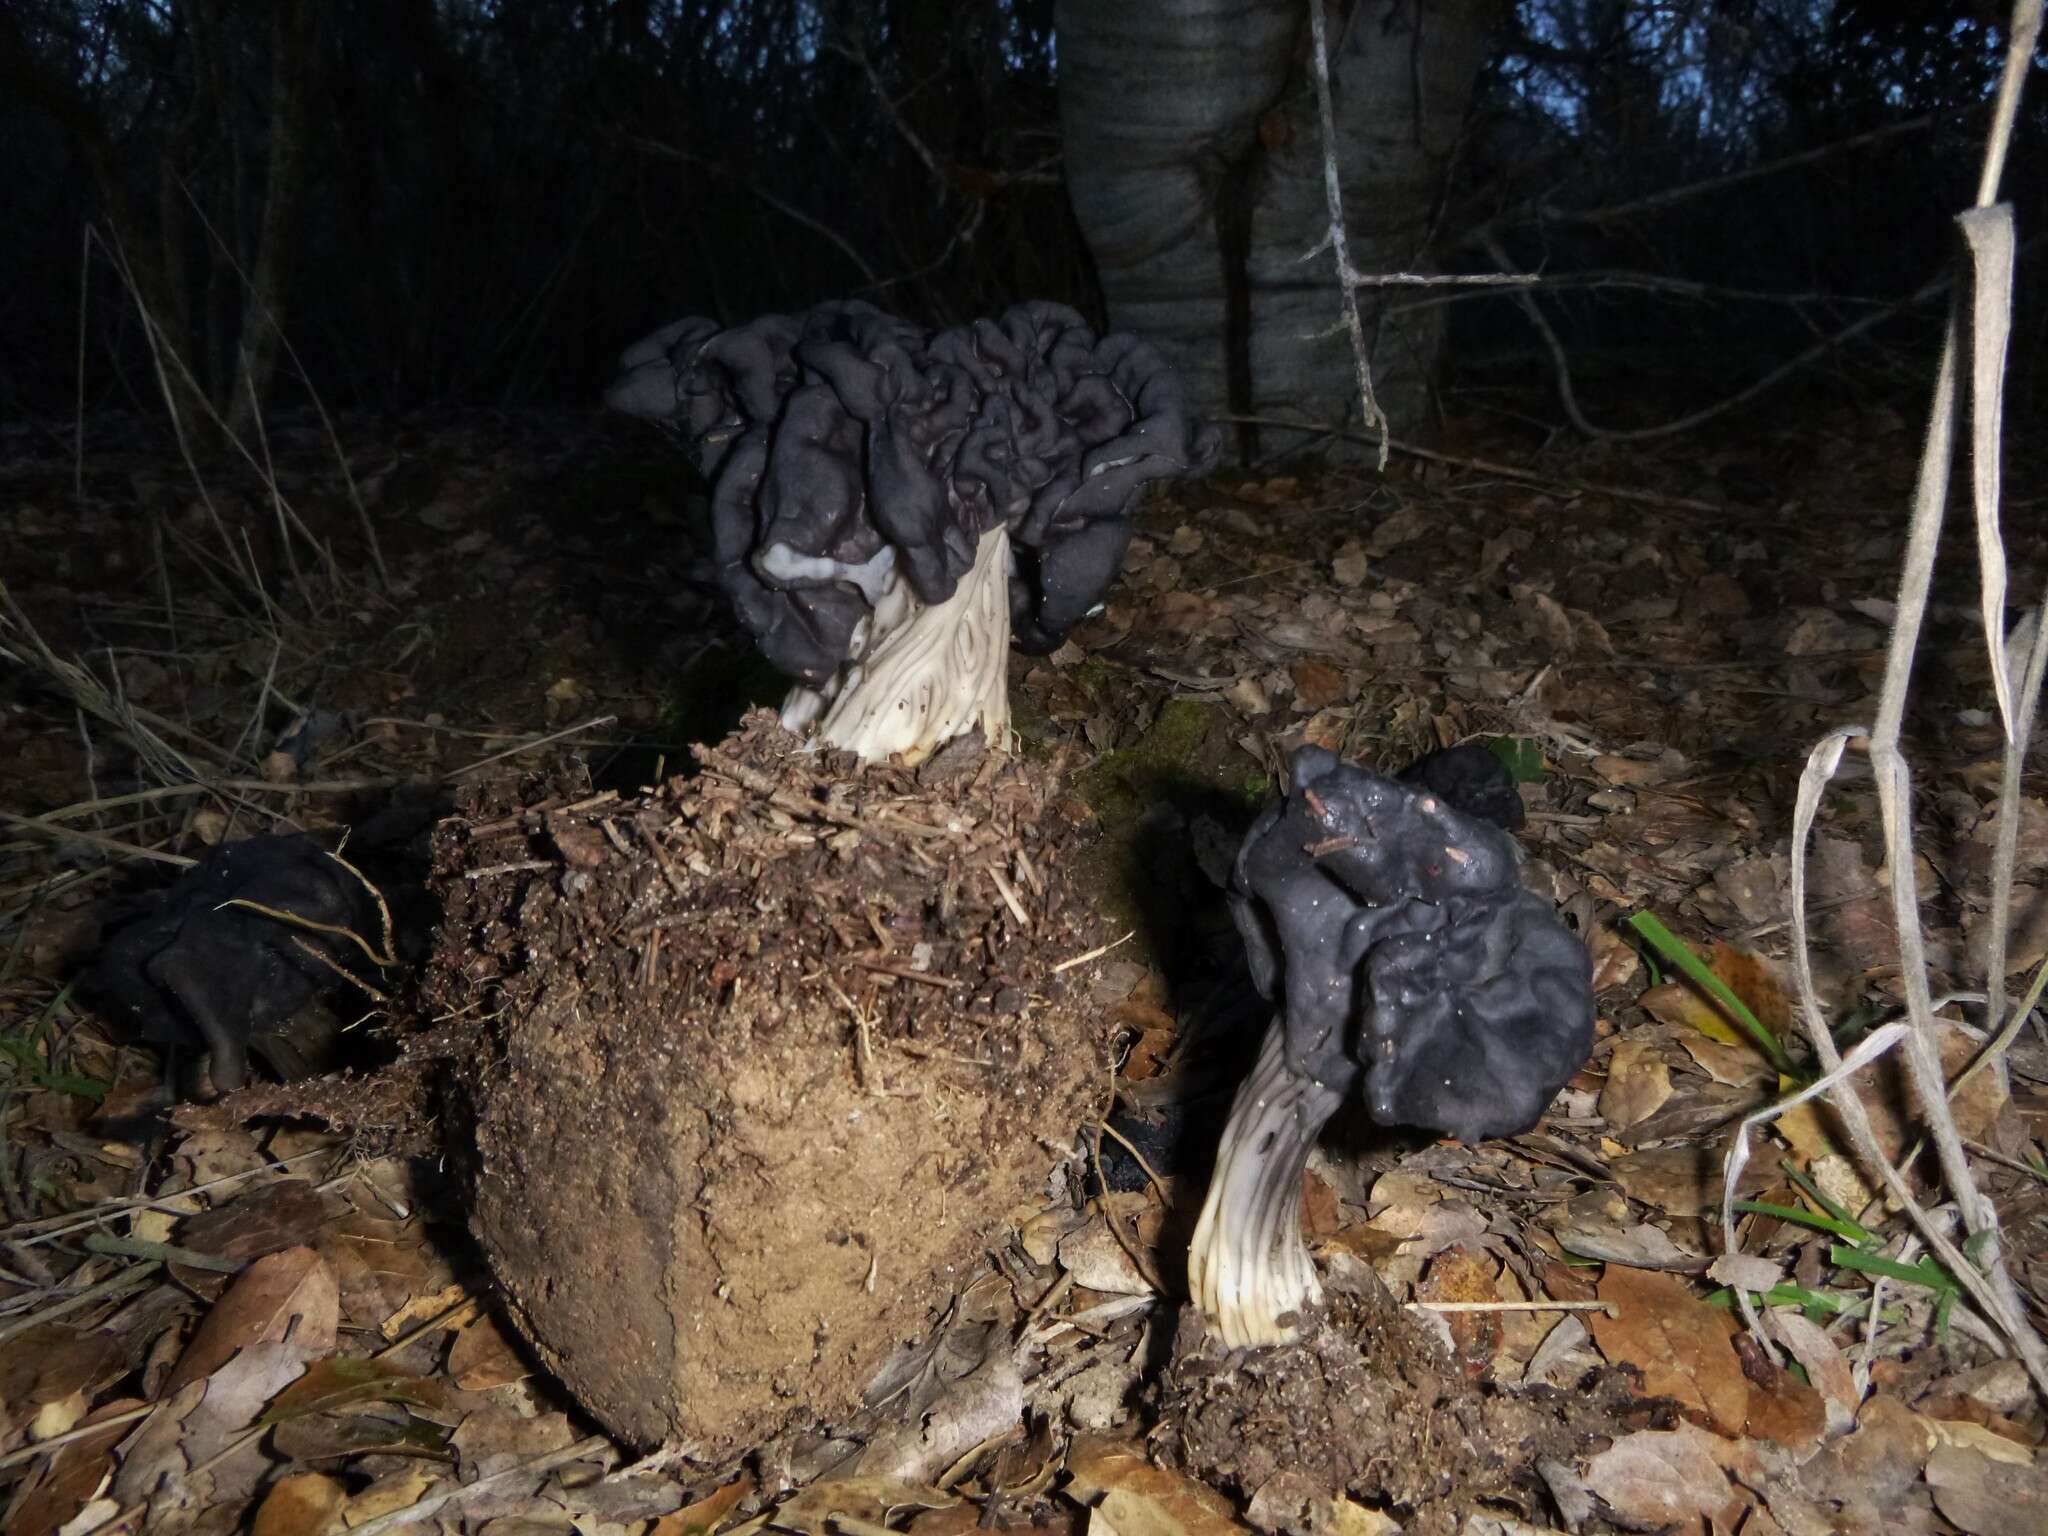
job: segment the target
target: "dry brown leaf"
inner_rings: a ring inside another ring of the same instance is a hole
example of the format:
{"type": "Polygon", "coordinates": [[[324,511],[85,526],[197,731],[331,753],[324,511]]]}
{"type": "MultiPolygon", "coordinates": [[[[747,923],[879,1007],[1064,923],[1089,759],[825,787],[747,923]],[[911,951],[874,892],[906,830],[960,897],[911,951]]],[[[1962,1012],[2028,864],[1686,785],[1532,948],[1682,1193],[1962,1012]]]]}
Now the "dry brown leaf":
{"type": "Polygon", "coordinates": [[[1134,1249],[1156,1273],[1156,1263],[1150,1251],[1156,1245],[1163,1223],[1163,1213],[1148,1204],[1139,1204],[1135,1212],[1128,1208],[1134,1202],[1112,1201],[1118,1232],[1110,1231],[1105,1213],[1097,1208],[1085,1224],[1061,1238],[1057,1249],[1059,1260],[1078,1286],[1107,1294],[1124,1295],[1148,1295],[1158,1289],[1133,1254],[1134,1249]]]}
{"type": "Polygon", "coordinates": [[[1601,924],[1593,928],[1588,945],[1594,960],[1594,990],[1596,995],[1632,982],[1640,967],[1640,954],[1609,924],[1601,924]]]}
{"type": "Polygon", "coordinates": [[[471,1296],[468,1287],[460,1281],[451,1281],[437,1290],[414,1295],[380,1324],[379,1331],[385,1339],[393,1341],[423,1325],[446,1319],[453,1325],[459,1325],[463,1319],[453,1316],[471,1296]]]}
{"type": "Polygon", "coordinates": [[[444,1479],[444,1474],[431,1466],[410,1464],[377,1480],[351,1497],[347,1506],[346,1519],[350,1526],[360,1525],[416,1504],[444,1479]]]}
{"type": "Polygon", "coordinates": [[[250,1344],[286,1341],[301,1362],[329,1353],[335,1346],[339,1320],[339,1293],[332,1270],[311,1248],[295,1247],[258,1259],[242,1272],[201,1323],[166,1382],[166,1394],[210,1375],[250,1344]]]}
{"type": "Polygon", "coordinates": [[[185,1218],[177,1230],[177,1244],[198,1252],[245,1262],[310,1241],[327,1216],[321,1195],[304,1179],[284,1178],[250,1191],[215,1209],[185,1218]]]}
{"type": "Polygon", "coordinates": [[[1713,1444],[1717,1437],[1689,1423],[1671,1431],[1640,1431],[1626,1436],[1588,1462],[1586,1484],[1627,1524],[1645,1530],[1686,1527],[1684,1522],[1697,1521],[1703,1516],[1733,1526],[1748,1503],[1729,1483],[1713,1444]]]}
{"type": "Polygon", "coordinates": [[[1597,1343],[1611,1365],[1632,1364],[1642,1372],[1644,1396],[1672,1398],[1685,1410],[1727,1434],[1743,1434],[1749,1414],[1750,1386],[1731,1341],[1736,1327],[1731,1317],[1701,1301],[1684,1281],[1668,1274],[1610,1264],[1601,1278],[1598,1298],[1616,1307],[1616,1316],[1594,1314],[1588,1319],[1597,1343]]]}
{"type": "MultiPolygon", "coordinates": [[[[58,1449],[33,1483],[17,1493],[0,1536],[52,1536],[89,1504],[114,1473],[113,1448],[132,1431],[132,1423],[122,1422],[72,1441],[58,1449]]],[[[102,1405],[87,1419],[87,1424],[120,1416],[142,1405],[138,1399],[121,1398],[102,1405]]]]}
{"type": "Polygon", "coordinates": [[[1068,1456],[1069,1492],[1092,1508],[1091,1530],[1113,1531],[1116,1536],[1236,1536],[1247,1529],[1233,1517],[1228,1501],[1217,1492],[1181,1474],[1152,1464],[1134,1442],[1096,1437],[1077,1438],[1068,1456]]]}
{"type": "Polygon", "coordinates": [[[1353,722],[1349,711],[1331,708],[1319,711],[1300,726],[1303,742],[1333,751],[1341,751],[1352,729],[1353,722]]]}
{"type": "Polygon", "coordinates": [[[1927,1461],[1926,1476],[1940,1512],[1970,1536],[2037,1536],[2048,1528],[2048,1471],[2028,1460],[2024,1465],[2000,1461],[1973,1450],[1947,1445],[1936,1450],[1927,1461]]]}
{"type": "Polygon", "coordinates": [[[1247,482],[1239,486],[1234,493],[1239,499],[1260,505],[1275,506],[1287,505],[1301,496],[1301,482],[1297,477],[1289,475],[1270,478],[1262,482],[1247,482]]]}
{"type": "Polygon", "coordinates": [[[283,1478],[271,1488],[258,1508],[251,1528],[252,1536],[319,1536],[337,1527],[339,1514],[349,1502],[346,1488],[337,1479],[318,1473],[300,1473],[283,1478]]]}
{"type": "Polygon", "coordinates": [[[446,1369],[458,1387],[466,1391],[486,1391],[522,1380],[531,1374],[531,1370],[494,1318],[486,1312],[458,1333],[450,1349],[446,1369]]]}
{"type": "Polygon", "coordinates": [[[1177,1028],[1142,1030],[1132,1042],[1118,1071],[1119,1078],[1128,1082],[1142,1081],[1158,1076],[1178,1037],[1177,1028]]]}
{"type": "Polygon", "coordinates": [[[1713,971],[1749,1009],[1771,1034],[1782,1041],[1792,1032],[1795,1022],[1793,1006],[1782,977],[1774,962],[1767,957],[1717,941],[1714,945],[1710,963],[1713,971]]]}
{"type": "Polygon", "coordinates": [[[1679,1043],[1698,1066],[1715,1082],[1727,1086],[1752,1090],[1774,1082],[1776,1071],[1754,1045],[1746,1040],[1738,1044],[1729,1044],[1693,1030],[1687,1030],[1678,1035],[1679,1043]]]}
{"type": "Polygon", "coordinates": [[[1612,1128],[1623,1129],[1642,1121],[1662,1107],[1672,1094],[1671,1076],[1656,1043],[1637,1038],[1625,1038],[1617,1043],[1609,1059],[1607,1077],[1598,1100],[1598,1110],[1612,1128]]]}
{"type": "Polygon", "coordinates": [[[1296,705],[1304,712],[1313,713],[1346,697],[1348,692],[1343,672],[1326,662],[1312,659],[1304,659],[1293,664],[1288,671],[1294,686],[1296,705]]]}
{"type": "Polygon", "coordinates": [[[1369,558],[1363,545],[1358,540],[1347,540],[1336,552],[1331,565],[1333,581],[1341,588],[1354,589],[1362,585],[1369,571],[1369,558]]]}
{"type": "Polygon", "coordinates": [[[1798,1361],[1822,1399],[1826,1415],[1826,1434],[1832,1438],[1853,1429],[1860,1398],[1851,1368],[1838,1347],[1819,1326],[1795,1308],[1773,1308],[1767,1315],[1768,1330],[1798,1361]]]}
{"type": "Polygon", "coordinates": [[[97,1391],[117,1379],[128,1369],[119,1339],[108,1333],[77,1330],[64,1323],[42,1323],[28,1328],[0,1350],[0,1445],[7,1445],[22,1435],[41,1440],[70,1429],[80,1421],[97,1391]]]}
{"type": "MultiPolygon", "coordinates": [[[[1495,1280],[1499,1264],[1482,1251],[1460,1244],[1437,1254],[1415,1289],[1415,1300],[1429,1302],[1491,1302],[1498,1299],[1495,1280]]],[[[1503,1338],[1499,1313],[1456,1312],[1442,1314],[1449,1330],[1455,1356],[1468,1379],[1477,1380],[1491,1369],[1503,1338]]]]}
{"type": "Polygon", "coordinates": [[[1646,990],[1637,1001],[1654,1018],[1681,1031],[1691,1031],[1731,1047],[1746,1047],[1755,1050],[1737,1028],[1728,1022],[1719,1009],[1689,985],[1681,981],[1671,981],[1646,990]]]}
{"type": "Polygon", "coordinates": [[[740,1503],[754,1490],[756,1483],[751,1473],[743,1473],[738,1478],[704,1497],[657,1519],[647,1536],[712,1536],[740,1503]]]}
{"type": "Polygon", "coordinates": [[[343,1307],[352,1326],[379,1331],[416,1296],[442,1291],[451,1275],[445,1259],[428,1246],[420,1223],[389,1220],[353,1213],[322,1229],[315,1246],[333,1268],[340,1286],[343,1307]]]}
{"type": "Polygon", "coordinates": [[[1740,1341],[1755,1352],[1766,1380],[1751,1379],[1744,1429],[1748,1437],[1782,1446],[1800,1463],[1808,1459],[1819,1449],[1826,1431],[1827,1414],[1819,1392],[1790,1372],[1771,1366],[1754,1340],[1745,1337],[1740,1341]]]}

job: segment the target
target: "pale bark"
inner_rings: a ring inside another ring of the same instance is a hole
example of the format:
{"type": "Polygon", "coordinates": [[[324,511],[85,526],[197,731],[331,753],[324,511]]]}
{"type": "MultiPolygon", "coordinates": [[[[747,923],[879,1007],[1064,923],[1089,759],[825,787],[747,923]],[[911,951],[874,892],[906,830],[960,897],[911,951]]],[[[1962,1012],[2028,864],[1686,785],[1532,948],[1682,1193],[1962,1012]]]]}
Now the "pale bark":
{"type": "MultiPolygon", "coordinates": [[[[1328,255],[1301,260],[1319,245],[1328,223],[1307,53],[1307,0],[1062,0],[1057,9],[1062,121],[1069,188],[1104,288],[1112,325],[1146,334],[1183,371],[1195,407],[1210,414],[1295,414],[1326,422],[1357,418],[1359,406],[1328,255]]],[[[1355,260],[1362,270],[1427,270],[1432,223],[1500,0],[1358,0],[1331,10],[1338,156],[1355,260]]],[[[1441,343],[1440,310],[1389,321],[1370,292],[1364,306],[1381,402],[1399,431],[1420,413],[1441,343]]]]}

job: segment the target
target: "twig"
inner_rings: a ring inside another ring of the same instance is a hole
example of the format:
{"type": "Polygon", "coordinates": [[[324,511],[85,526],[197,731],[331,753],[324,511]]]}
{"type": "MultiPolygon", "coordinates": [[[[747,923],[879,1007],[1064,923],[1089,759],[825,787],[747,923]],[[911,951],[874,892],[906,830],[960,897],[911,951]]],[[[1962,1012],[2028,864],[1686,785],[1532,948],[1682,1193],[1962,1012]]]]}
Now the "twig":
{"type": "Polygon", "coordinates": [[[1365,428],[1378,428],[1378,468],[1384,473],[1388,458],[1391,426],[1376,399],[1345,224],[1327,50],[1327,26],[1322,3],[1311,3],[1312,57],[1320,134],[1322,141],[1325,195],[1329,218],[1326,240],[1333,252],[1338,276],[1342,318],[1352,349],[1365,428]]]}
{"type": "Polygon", "coordinates": [[[1614,1303],[1599,1301],[1559,1301],[1538,1299],[1533,1300],[1473,1301],[1457,1302],[1413,1301],[1406,1304],[1409,1309],[1441,1313],[1516,1313],[1549,1311],[1598,1313],[1610,1316],[1620,1315],[1618,1307],[1614,1303]]]}
{"type": "MultiPolygon", "coordinates": [[[[1726,504],[1603,483],[1563,480],[1530,469],[1497,461],[1448,454],[1391,438],[1386,441],[1391,452],[1429,462],[1517,480],[1567,496],[1589,494],[1680,511],[1727,517],[1732,509],[1726,504]]],[[[1380,439],[1349,429],[1281,417],[1232,414],[1215,416],[1215,420],[1317,433],[1375,445],[1380,439]]]]}
{"type": "Polygon", "coordinates": [[[605,715],[593,718],[534,739],[517,744],[466,765],[445,775],[442,782],[450,782],[502,760],[534,750],[579,733],[616,723],[616,716],[605,715]]]}
{"type": "Polygon", "coordinates": [[[192,866],[199,861],[189,857],[146,847],[76,828],[53,825],[43,821],[0,810],[0,823],[60,841],[78,842],[124,856],[147,859],[182,867],[192,866]]]}
{"type": "Polygon", "coordinates": [[[769,192],[753,178],[741,176],[717,162],[659,142],[628,134],[623,141],[644,153],[690,165],[738,185],[781,214],[826,239],[843,254],[871,284],[880,284],[882,280],[851,242],[816,218],[769,192]]]}
{"type": "Polygon", "coordinates": [[[1135,936],[1135,928],[1117,939],[1056,964],[1051,969],[1051,974],[1061,974],[1068,970],[1102,957],[1127,942],[1135,936]]]}
{"type": "Polygon", "coordinates": [[[966,984],[958,979],[940,976],[914,970],[907,966],[855,956],[851,962],[869,971],[887,975],[903,980],[949,990],[959,989],[966,984]]]}
{"type": "Polygon", "coordinates": [[[424,1497],[412,1504],[351,1528],[349,1536],[376,1536],[428,1520],[448,1506],[464,1502],[489,1489],[521,1478],[544,1475],[559,1467],[611,1448],[611,1442],[607,1436],[594,1435],[567,1447],[424,1497]]]}
{"type": "Polygon", "coordinates": [[[36,1310],[17,1321],[0,1328],[0,1344],[4,1344],[33,1328],[138,1288],[162,1267],[158,1261],[147,1261],[128,1267],[106,1280],[74,1295],[36,1310]]]}
{"type": "Polygon", "coordinates": [[[106,1430],[133,1422],[154,1412],[158,1405],[151,1403],[84,1424],[72,1430],[46,1438],[0,1456],[0,1470],[30,1461],[70,1443],[96,1435],[106,1430]]]}

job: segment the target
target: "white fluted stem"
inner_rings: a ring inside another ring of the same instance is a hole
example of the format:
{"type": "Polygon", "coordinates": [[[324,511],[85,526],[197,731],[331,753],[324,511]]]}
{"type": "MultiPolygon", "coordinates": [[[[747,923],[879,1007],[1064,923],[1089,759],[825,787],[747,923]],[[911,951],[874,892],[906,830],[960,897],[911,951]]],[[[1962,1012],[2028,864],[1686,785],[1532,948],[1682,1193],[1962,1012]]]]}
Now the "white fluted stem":
{"type": "Polygon", "coordinates": [[[1189,1292],[1225,1345],[1234,1348],[1290,1342],[1298,1330],[1281,1319],[1318,1302],[1322,1293],[1300,1229],[1302,1175],[1318,1134],[1342,1102],[1342,1093],[1294,1073],[1286,1060],[1284,1020],[1276,1019],[1268,1029],[1257,1062],[1235,1097],[1189,1254],[1189,1292]]]}
{"type": "Polygon", "coordinates": [[[1007,664],[1010,636],[1009,583],[1012,561],[1008,531],[1002,524],[982,535],[974,563],[945,602],[912,610],[873,642],[870,649],[850,665],[827,705],[818,690],[794,689],[783,710],[784,724],[796,727],[819,715],[818,738],[823,744],[856,752],[866,761],[881,761],[899,753],[907,763],[919,763],[944,742],[979,724],[991,746],[1008,745],[1010,718],[1007,694],[1007,664]]]}

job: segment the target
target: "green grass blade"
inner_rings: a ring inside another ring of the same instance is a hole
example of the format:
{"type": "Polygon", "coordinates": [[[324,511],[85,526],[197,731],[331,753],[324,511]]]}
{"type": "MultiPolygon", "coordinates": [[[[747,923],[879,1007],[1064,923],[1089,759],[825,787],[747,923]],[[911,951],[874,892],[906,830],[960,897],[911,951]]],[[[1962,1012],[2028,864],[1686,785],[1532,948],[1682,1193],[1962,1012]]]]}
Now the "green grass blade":
{"type": "Polygon", "coordinates": [[[1724,1011],[1731,1021],[1748,1035],[1782,1076],[1796,1076],[1794,1065],[1780,1042],[1726,984],[1651,912],[1638,912],[1631,917],[1628,924],[1724,1011]]]}

